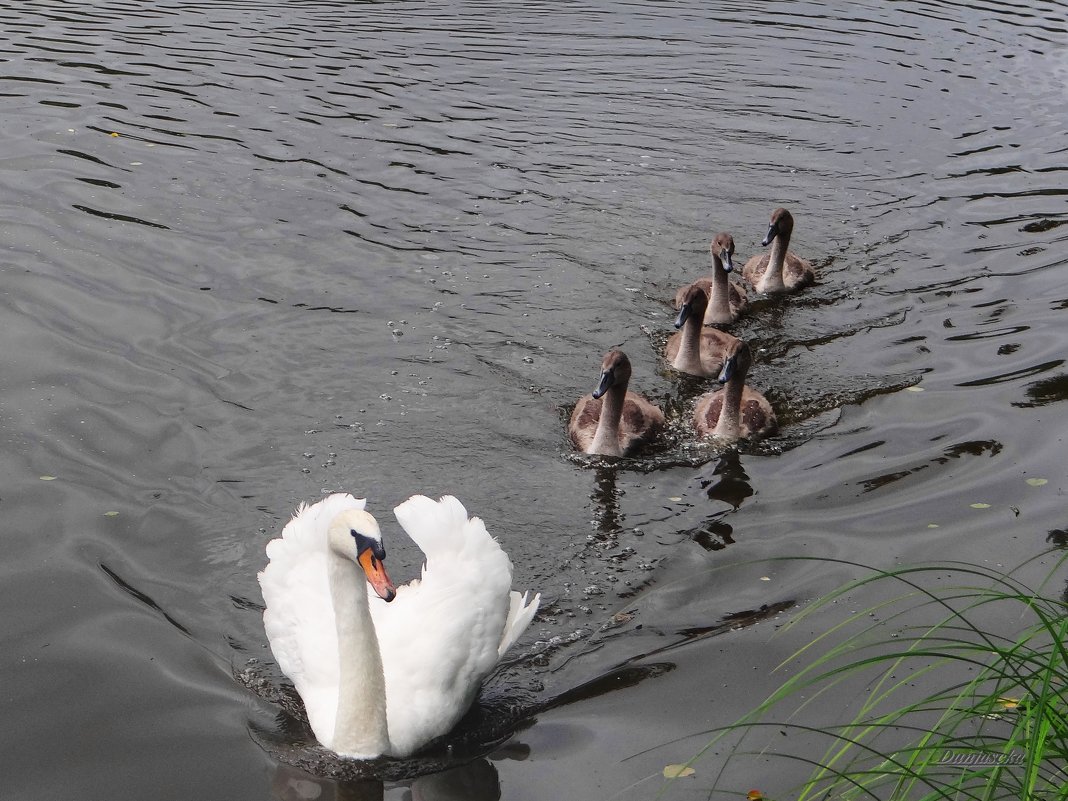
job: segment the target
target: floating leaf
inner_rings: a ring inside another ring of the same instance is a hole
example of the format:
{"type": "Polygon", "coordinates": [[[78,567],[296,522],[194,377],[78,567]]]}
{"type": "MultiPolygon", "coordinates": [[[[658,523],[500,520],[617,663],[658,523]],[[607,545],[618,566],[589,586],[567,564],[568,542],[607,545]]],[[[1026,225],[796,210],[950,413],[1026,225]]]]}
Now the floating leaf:
{"type": "Polygon", "coordinates": [[[115,132],[111,132],[109,135],[109,136],[114,137],[119,137],[120,135],[119,133],[115,132]]]}
{"type": "Polygon", "coordinates": [[[762,581],[771,581],[771,578],[767,576],[763,576],[759,578],[762,581]]]}
{"type": "Polygon", "coordinates": [[[1042,486],[1048,483],[1048,480],[1043,478],[1026,478],[1026,483],[1031,486],[1036,487],[1042,486]]]}
{"type": "Polygon", "coordinates": [[[111,517],[118,516],[119,512],[117,511],[108,511],[104,513],[104,515],[105,516],[111,517]]]}
{"type": "Polygon", "coordinates": [[[56,480],[57,476],[46,475],[42,475],[41,477],[40,475],[40,480],[45,481],[51,481],[56,480]]]}
{"type": "Polygon", "coordinates": [[[672,764],[664,767],[663,772],[664,777],[669,779],[693,776],[696,772],[694,768],[681,764],[672,764]]]}
{"type": "Polygon", "coordinates": [[[1002,709],[1009,710],[1018,708],[1020,704],[1020,699],[1009,697],[1000,697],[997,699],[997,703],[1002,709]]]}
{"type": "Polygon", "coordinates": [[[934,529],[939,528],[939,524],[929,523],[927,526],[928,529],[934,529]]]}
{"type": "Polygon", "coordinates": [[[763,801],[765,797],[761,791],[757,790],[750,790],[746,797],[747,801],[763,801]]]}
{"type": "Polygon", "coordinates": [[[911,386],[906,388],[906,391],[913,392],[921,392],[925,391],[924,388],[917,386],[911,386]]]}
{"type": "Polygon", "coordinates": [[[677,503],[682,501],[682,497],[680,496],[673,496],[668,499],[671,501],[677,503]]]}
{"type": "Polygon", "coordinates": [[[979,502],[970,504],[970,507],[976,509],[986,509],[991,507],[991,505],[986,503],[979,502]]]}

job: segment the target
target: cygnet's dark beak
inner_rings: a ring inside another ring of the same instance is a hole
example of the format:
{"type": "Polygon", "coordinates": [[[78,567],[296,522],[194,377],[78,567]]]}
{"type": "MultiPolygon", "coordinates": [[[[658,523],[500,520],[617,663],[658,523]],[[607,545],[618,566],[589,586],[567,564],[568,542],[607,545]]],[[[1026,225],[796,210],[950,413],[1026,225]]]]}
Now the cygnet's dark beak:
{"type": "Polygon", "coordinates": [[[691,312],[691,305],[687,302],[682,305],[673,326],[677,329],[680,329],[684,324],[691,312]]]}
{"type": "Polygon", "coordinates": [[[602,371],[599,383],[596,389],[593,391],[592,396],[594,399],[598,399],[605,394],[610,387],[614,384],[614,372],[610,369],[602,371]]]}
{"type": "Polygon", "coordinates": [[[762,241],[762,246],[768,246],[773,239],[777,236],[778,232],[777,225],[773,222],[769,227],[767,234],[762,241]]]}
{"type": "Polygon", "coordinates": [[[725,384],[735,372],[736,366],[736,356],[729,356],[724,362],[720,373],[717,380],[721,384],[725,384]]]}

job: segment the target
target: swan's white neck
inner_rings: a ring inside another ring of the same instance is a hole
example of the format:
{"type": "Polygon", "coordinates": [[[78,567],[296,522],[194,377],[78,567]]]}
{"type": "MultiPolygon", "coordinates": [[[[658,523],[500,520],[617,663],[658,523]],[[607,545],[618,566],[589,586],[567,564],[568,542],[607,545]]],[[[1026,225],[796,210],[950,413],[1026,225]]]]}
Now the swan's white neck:
{"type": "Polygon", "coordinates": [[[368,605],[367,583],[363,573],[355,562],[330,550],[328,558],[329,585],[334,610],[340,667],[339,691],[333,741],[327,745],[340,755],[359,758],[372,758],[390,751],[386,712],[385,680],[378,641],[368,605]]]}
{"type": "Polygon", "coordinates": [[[718,421],[712,433],[718,436],[731,439],[738,439],[741,435],[740,412],[745,379],[745,375],[736,373],[728,379],[724,389],[724,395],[718,421]]]}
{"type": "Polygon", "coordinates": [[[626,391],[625,387],[614,385],[604,394],[598,422],[593,441],[588,452],[612,456],[622,456],[623,452],[620,444],[619,426],[622,415],[626,391]]]}
{"type": "Polygon", "coordinates": [[[684,322],[679,348],[673,363],[674,368],[681,371],[699,374],[703,372],[701,357],[701,336],[704,318],[689,314],[684,322]]]}
{"type": "Polygon", "coordinates": [[[790,237],[790,233],[778,233],[772,242],[768,265],[756,291],[765,293],[784,292],[786,288],[783,275],[783,270],[790,237]]]}
{"type": "Polygon", "coordinates": [[[720,324],[732,322],[729,292],[729,284],[728,275],[719,256],[713,253],[713,269],[709,300],[704,319],[705,324],[720,324]]]}

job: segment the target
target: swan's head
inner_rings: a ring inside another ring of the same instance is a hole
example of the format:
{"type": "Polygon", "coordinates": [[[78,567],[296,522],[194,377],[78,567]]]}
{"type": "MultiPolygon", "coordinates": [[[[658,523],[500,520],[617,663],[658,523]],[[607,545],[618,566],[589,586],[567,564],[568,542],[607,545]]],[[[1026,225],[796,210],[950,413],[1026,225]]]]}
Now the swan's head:
{"type": "Polygon", "coordinates": [[[716,235],[710,245],[710,252],[714,258],[718,257],[722,261],[723,269],[727,272],[731,272],[733,269],[732,257],[735,250],[735,246],[733,238],[730,234],[724,232],[716,235]]]}
{"type": "Polygon", "coordinates": [[[743,382],[752,362],[752,356],[751,349],[745,341],[740,339],[736,339],[726,347],[724,355],[724,363],[718,378],[719,384],[724,384],[737,374],[743,382]]]}
{"type": "Polygon", "coordinates": [[[601,398],[611,387],[619,385],[626,387],[631,376],[632,368],[628,357],[621,350],[613,350],[606,353],[603,359],[599,384],[592,394],[593,399],[601,398]]]}
{"type": "Polygon", "coordinates": [[[686,291],[674,325],[676,329],[682,328],[688,318],[694,318],[698,320],[698,325],[702,324],[708,301],[708,296],[703,288],[696,284],[692,284],[686,291]]]}
{"type": "Polygon", "coordinates": [[[766,247],[774,239],[778,236],[783,236],[788,237],[792,231],[793,225],[793,218],[790,212],[784,208],[777,208],[772,212],[770,224],[767,234],[761,244],[766,247]]]}
{"type": "Polygon", "coordinates": [[[395,588],[384,567],[385,552],[379,527],[374,517],[365,511],[358,509],[347,509],[336,516],[331,523],[328,532],[329,546],[334,552],[359,564],[376,593],[387,602],[392,601],[395,596],[395,588]]]}

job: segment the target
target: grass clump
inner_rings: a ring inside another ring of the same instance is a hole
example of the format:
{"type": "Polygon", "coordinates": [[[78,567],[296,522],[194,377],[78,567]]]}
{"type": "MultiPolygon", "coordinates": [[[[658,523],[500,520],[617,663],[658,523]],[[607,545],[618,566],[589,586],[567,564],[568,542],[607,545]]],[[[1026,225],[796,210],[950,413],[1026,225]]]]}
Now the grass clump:
{"type": "Polygon", "coordinates": [[[811,765],[807,780],[784,797],[764,787],[768,799],[878,799],[882,801],[1068,799],[1068,612],[1063,595],[1051,591],[1051,579],[1068,557],[1062,556],[1034,589],[1016,577],[1033,569],[1035,559],[1008,573],[978,565],[954,562],[879,571],[844,586],[805,609],[788,626],[810,623],[831,605],[859,593],[881,597],[876,603],[854,612],[803,647],[779,667],[804,665],[751,714],[719,732],[703,753],[732,734],[739,736],[709,797],[713,797],[728,765],[745,755],[787,758],[811,765]],[[743,750],[746,740],[766,728],[802,741],[806,754],[789,753],[781,747],[743,750]],[[787,719],[774,719],[785,706],[796,706],[787,719]]]}

